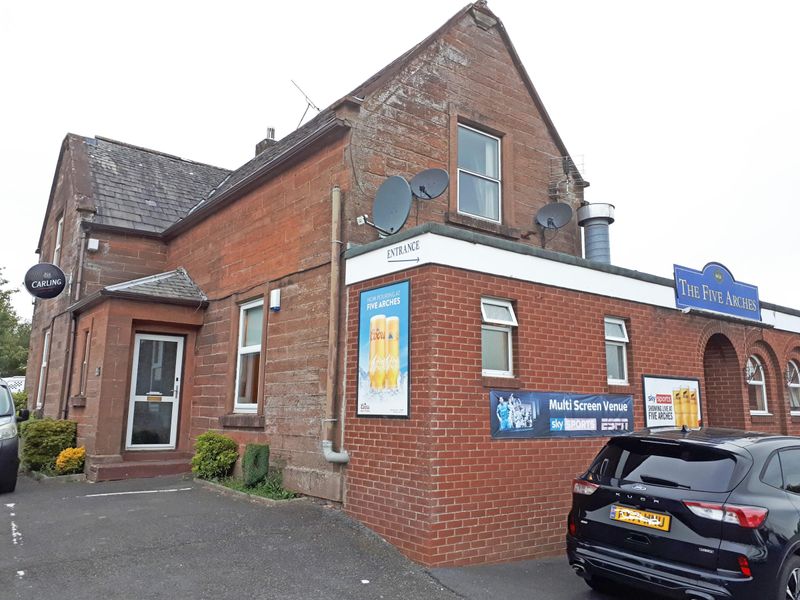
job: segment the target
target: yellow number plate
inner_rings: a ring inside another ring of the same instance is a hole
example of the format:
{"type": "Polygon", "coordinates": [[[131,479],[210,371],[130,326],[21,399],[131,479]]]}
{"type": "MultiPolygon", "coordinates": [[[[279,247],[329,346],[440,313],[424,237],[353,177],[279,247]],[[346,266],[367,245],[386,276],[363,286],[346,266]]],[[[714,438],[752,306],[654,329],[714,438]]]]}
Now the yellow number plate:
{"type": "Polygon", "coordinates": [[[669,515],[641,510],[615,505],[611,507],[610,516],[612,520],[638,525],[644,527],[665,531],[669,531],[671,519],[669,515]]]}

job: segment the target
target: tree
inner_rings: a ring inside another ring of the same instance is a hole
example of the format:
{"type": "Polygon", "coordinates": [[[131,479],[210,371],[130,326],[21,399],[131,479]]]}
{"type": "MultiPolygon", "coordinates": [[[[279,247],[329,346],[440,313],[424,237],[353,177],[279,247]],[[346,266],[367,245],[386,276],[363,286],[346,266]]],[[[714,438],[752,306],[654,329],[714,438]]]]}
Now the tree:
{"type": "Polygon", "coordinates": [[[14,309],[11,303],[11,298],[16,289],[3,289],[8,283],[1,273],[4,268],[0,267],[0,376],[24,375],[26,369],[31,328],[30,323],[21,319],[14,309]]]}

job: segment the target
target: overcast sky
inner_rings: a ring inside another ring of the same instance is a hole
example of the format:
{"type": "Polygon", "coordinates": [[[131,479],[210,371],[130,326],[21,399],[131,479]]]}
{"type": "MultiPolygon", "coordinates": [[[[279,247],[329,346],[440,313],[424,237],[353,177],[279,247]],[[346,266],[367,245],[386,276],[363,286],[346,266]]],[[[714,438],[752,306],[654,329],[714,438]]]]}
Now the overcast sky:
{"type": "MultiPolygon", "coordinates": [[[[671,278],[674,263],[700,270],[709,261],[723,262],[738,280],[759,286],[761,300],[800,308],[798,201],[800,197],[800,84],[798,77],[800,2],[677,1],[657,2],[489,0],[489,6],[504,23],[559,133],[591,183],[586,200],[616,204],[617,222],[611,227],[612,263],[671,278]]],[[[281,139],[298,125],[307,103],[289,81],[293,78],[320,108],[328,105],[435,30],[466,3],[461,0],[239,2],[4,2],[0,8],[0,49],[3,89],[0,113],[0,166],[2,177],[0,260],[6,279],[19,286],[26,270],[39,260],[35,251],[62,139],[67,132],[104,136],[233,170],[247,160],[270,125],[281,139]]],[[[15,295],[16,309],[28,319],[33,308],[25,290],[15,295]]]]}

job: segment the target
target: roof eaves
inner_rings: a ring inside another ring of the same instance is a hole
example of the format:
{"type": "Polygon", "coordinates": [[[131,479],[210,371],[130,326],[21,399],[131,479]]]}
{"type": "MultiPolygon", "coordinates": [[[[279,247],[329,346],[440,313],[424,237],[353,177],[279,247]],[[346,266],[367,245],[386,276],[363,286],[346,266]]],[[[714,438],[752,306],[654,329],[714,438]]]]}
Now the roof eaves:
{"type": "Polygon", "coordinates": [[[203,220],[226,203],[235,199],[299,156],[332,133],[350,128],[350,124],[333,115],[330,120],[326,121],[308,135],[287,148],[229,189],[199,205],[187,215],[164,230],[161,235],[169,240],[194,224],[203,220]]]}
{"type": "Polygon", "coordinates": [[[67,311],[73,314],[79,314],[99,304],[108,298],[126,299],[136,301],[194,307],[198,309],[206,309],[209,304],[207,299],[200,301],[190,299],[147,295],[123,291],[110,291],[104,288],[82,299],[68,307],[67,311]]]}

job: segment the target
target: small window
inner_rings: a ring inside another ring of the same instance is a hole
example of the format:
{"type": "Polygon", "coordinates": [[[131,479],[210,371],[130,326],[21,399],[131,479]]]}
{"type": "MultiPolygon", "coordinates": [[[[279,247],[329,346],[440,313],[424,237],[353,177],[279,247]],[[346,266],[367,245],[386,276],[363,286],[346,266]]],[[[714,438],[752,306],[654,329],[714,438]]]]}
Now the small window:
{"type": "Polygon", "coordinates": [[[63,233],[64,218],[62,214],[57,223],[57,227],[55,244],[53,256],[53,264],[59,267],[59,263],[61,256],[61,252],[63,233]]]}
{"type": "Polygon", "coordinates": [[[501,172],[500,139],[463,125],[458,125],[458,212],[479,218],[501,223],[501,172]]]}
{"type": "Polygon", "coordinates": [[[607,370],[607,379],[609,384],[616,385],[628,385],[627,358],[627,345],[629,341],[625,321],[621,319],[608,317],[604,319],[605,335],[605,343],[607,370]]]}
{"type": "Polygon", "coordinates": [[[800,414],[800,369],[795,361],[789,361],[787,368],[787,385],[791,411],[794,413],[800,414]]]}
{"type": "Polygon", "coordinates": [[[90,343],[90,330],[87,329],[84,333],[83,356],[81,366],[79,388],[79,395],[85,396],[88,376],[89,349],[90,343]]]}
{"type": "Polygon", "coordinates": [[[481,299],[482,327],[482,373],[486,376],[513,377],[513,360],[512,337],[513,328],[518,325],[513,307],[510,301],[487,298],[481,299]]]}
{"type": "Polygon", "coordinates": [[[784,488],[785,490],[796,494],[800,494],[800,449],[793,449],[789,450],[784,450],[780,452],[780,463],[782,468],[784,488]]]}
{"type": "Polygon", "coordinates": [[[36,409],[40,409],[43,407],[46,382],[48,360],[50,341],[50,330],[47,330],[45,333],[40,371],[38,385],[36,404],[36,409]]]}
{"type": "Polygon", "coordinates": [[[765,375],[763,367],[759,359],[753,355],[748,358],[746,368],[748,388],[748,395],[750,410],[751,414],[768,414],[767,388],[765,375]]]}
{"type": "Polygon", "coordinates": [[[257,408],[258,396],[258,386],[260,379],[261,353],[261,344],[263,325],[263,299],[245,304],[240,307],[240,312],[237,371],[234,408],[234,412],[255,412],[257,408]]]}
{"type": "Polygon", "coordinates": [[[783,483],[780,459],[778,453],[772,455],[768,463],[763,470],[761,480],[766,484],[779,489],[783,489],[783,483]]]}

